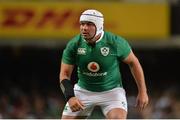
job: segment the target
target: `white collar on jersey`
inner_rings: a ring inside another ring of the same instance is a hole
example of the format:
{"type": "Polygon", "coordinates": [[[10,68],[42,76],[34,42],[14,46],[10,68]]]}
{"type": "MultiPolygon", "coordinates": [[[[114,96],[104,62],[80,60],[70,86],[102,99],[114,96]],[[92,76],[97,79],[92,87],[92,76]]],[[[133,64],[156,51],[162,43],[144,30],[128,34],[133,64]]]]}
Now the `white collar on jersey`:
{"type": "MultiPolygon", "coordinates": [[[[96,43],[100,41],[103,37],[104,35],[104,31],[102,31],[101,36],[96,42],[96,43]]],[[[85,38],[84,41],[86,42],[85,38]]]]}

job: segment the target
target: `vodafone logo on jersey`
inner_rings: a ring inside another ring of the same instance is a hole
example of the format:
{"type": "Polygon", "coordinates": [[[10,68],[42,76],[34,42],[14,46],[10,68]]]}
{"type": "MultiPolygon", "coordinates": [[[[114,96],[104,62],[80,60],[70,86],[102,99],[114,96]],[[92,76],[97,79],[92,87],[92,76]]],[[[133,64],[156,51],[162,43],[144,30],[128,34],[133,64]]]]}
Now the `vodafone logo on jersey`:
{"type": "Polygon", "coordinates": [[[95,62],[90,62],[87,67],[89,71],[90,70],[92,72],[98,72],[100,68],[99,64],[95,62]]]}

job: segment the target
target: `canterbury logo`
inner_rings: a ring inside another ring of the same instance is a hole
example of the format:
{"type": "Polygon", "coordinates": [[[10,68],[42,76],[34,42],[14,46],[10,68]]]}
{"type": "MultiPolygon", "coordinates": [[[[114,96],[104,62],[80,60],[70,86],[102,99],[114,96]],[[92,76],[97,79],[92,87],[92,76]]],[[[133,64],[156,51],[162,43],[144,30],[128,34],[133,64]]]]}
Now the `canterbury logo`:
{"type": "Polygon", "coordinates": [[[84,55],[86,54],[86,49],[84,48],[78,48],[77,50],[77,54],[84,55]]]}

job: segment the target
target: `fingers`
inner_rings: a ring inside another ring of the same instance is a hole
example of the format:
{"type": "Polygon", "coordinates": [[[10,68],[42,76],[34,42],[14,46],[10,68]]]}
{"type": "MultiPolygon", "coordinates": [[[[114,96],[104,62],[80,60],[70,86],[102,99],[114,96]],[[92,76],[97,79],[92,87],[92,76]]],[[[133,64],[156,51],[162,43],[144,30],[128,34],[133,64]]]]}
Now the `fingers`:
{"type": "Polygon", "coordinates": [[[79,104],[80,110],[84,110],[85,107],[83,103],[79,100],[79,104]]]}
{"type": "Polygon", "coordinates": [[[136,107],[140,110],[146,109],[144,108],[148,105],[149,99],[147,93],[143,94],[145,93],[141,94],[143,93],[139,93],[136,99],[136,107]]]}
{"type": "Polygon", "coordinates": [[[81,111],[79,110],[83,110],[85,109],[79,106],[73,106],[71,107],[70,107],[72,111],[72,112],[81,111]]]}
{"type": "Polygon", "coordinates": [[[72,112],[81,111],[79,110],[84,110],[85,106],[84,105],[80,100],[76,99],[75,98],[75,102],[74,100],[72,104],[72,102],[70,103],[69,104],[72,111],[72,112]]]}
{"type": "Polygon", "coordinates": [[[145,109],[148,104],[148,102],[144,101],[139,101],[139,99],[136,103],[135,107],[137,107],[140,111],[144,109],[145,109]]]}
{"type": "Polygon", "coordinates": [[[76,106],[72,106],[70,107],[73,113],[74,112],[82,110],[79,108],[81,107],[76,106]]]}

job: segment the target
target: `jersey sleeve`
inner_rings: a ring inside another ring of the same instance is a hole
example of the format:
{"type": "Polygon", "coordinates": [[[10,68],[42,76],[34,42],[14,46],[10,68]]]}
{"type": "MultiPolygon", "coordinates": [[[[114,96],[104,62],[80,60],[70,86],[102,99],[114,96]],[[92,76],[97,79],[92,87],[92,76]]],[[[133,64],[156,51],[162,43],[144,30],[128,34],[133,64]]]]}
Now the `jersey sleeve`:
{"type": "Polygon", "coordinates": [[[117,50],[117,54],[119,59],[122,60],[126,58],[130,53],[131,52],[131,48],[129,44],[124,38],[120,37],[118,37],[117,50]]]}
{"type": "Polygon", "coordinates": [[[75,47],[76,49],[75,44],[76,46],[75,42],[72,41],[74,40],[70,40],[66,46],[66,47],[63,52],[62,57],[62,62],[67,64],[71,64],[71,65],[75,64],[75,59],[76,51],[75,47]]]}

